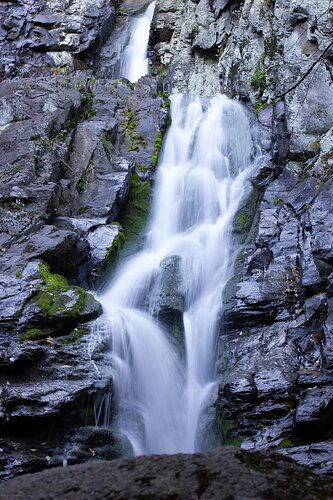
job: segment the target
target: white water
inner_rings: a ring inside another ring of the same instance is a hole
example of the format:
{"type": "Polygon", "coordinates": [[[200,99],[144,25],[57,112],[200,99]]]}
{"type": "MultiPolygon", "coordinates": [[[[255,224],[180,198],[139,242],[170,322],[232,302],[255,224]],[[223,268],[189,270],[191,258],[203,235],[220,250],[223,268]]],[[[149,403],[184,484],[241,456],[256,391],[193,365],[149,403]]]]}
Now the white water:
{"type": "Polygon", "coordinates": [[[249,124],[241,105],[220,94],[211,99],[177,94],[171,97],[172,124],[166,138],[158,169],[152,218],[144,250],[135,255],[121,267],[107,291],[100,297],[105,313],[100,323],[100,334],[110,339],[117,430],[129,437],[135,454],[190,452],[202,449],[206,424],[205,412],[216,389],[215,368],[217,323],[221,309],[223,287],[232,273],[233,254],[231,236],[232,221],[247,187],[246,181],[251,163],[252,145],[249,124]],[[152,317],[153,305],[149,308],[151,290],[158,288],[162,260],[175,255],[180,257],[180,270],[185,300],[184,320],[186,353],[183,358],[177,353],[166,332],[152,317]]]}
{"type": "Polygon", "coordinates": [[[155,0],[148,7],[144,13],[134,18],[131,28],[131,34],[129,42],[120,60],[120,76],[126,78],[132,82],[136,82],[144,75],[148,74],[149,62],[147,55],[150,27],[154,13],[156,2],[155,0]]]}

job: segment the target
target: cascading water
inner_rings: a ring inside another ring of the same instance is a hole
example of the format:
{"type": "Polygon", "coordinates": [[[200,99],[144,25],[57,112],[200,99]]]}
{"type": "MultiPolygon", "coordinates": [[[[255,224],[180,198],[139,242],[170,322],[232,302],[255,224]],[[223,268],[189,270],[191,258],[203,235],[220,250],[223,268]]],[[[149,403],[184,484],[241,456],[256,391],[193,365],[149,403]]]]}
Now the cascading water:
{"type": "Polygon", "coordinates": [[[129,42],[120,59],[120,77],[126,78],[132,82],[137,82],[140,78],[148,73],[149,62],[147,55],[147,51],[150,27],[156,5],[156,1],[153,1],[148,7],[144,13],[134,18],[131,28],[131,34],[129,42]]]}
{"type": "Polygon", "coordinates": [[[240,104],[220,94],[210,99],[176,94],[171,97],[172,124],[168,132],[159,164],[152,218],[144,249],[134,256],[121,267],[107,291],[100,297],[105,313],[100,323],[100,333],[110,339],[110,345],[117,430],[130,440],[135,454],[190,452],[203,448],[204,413],[210,403],[213,389],[216,385],[214,369],[216,350],[217,323],[221,309],[223,287],[231,274],[233,259],[231,231],[233,219],[247,186],[247,179],[251,162],[252,144],[248,120],[240,104]],[[154,308],[149,295],[158,288],[162,271],[161,263],[172,256],[178,256],[180,277],[185,304],[184,314],[185,356],[179,355],[169,335],[152,316],[154,308]]]}

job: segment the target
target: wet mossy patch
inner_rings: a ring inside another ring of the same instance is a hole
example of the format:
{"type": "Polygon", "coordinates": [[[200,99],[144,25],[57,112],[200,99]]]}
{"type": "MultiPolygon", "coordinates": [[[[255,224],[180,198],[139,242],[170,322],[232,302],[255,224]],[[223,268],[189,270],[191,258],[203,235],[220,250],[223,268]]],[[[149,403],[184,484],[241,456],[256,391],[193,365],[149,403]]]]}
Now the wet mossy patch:
{"type": "Polygon", "coordinates": [[[152,159],[153,166],[156,167],[158,163],[160,153],[162,145],[163,140],[163,136],[161,132],[158,132],[158,133],[155,140],[155,151],[153,156],[152,159]]]}
{"type": "Polygon", "coordinates": [[[39,265],[39,269],[41,277],[44,283],[47,287],[49,291],[54,290],[52,289],[64,288],[64,287],[68,288],[68,282],[66,278],[58,274],[51,273],[50,269],[48,265],[44,263],[43,263],[39,265]]]}
{"type": "Polygon", "coordinates": [[[124,243],[127,248],[136,242],[142,233],[146,225],[149,215],[151,200],[151,184],[147,181],[140,182],[139,176],[135,173],[133,173],[131,179],[130,189],[126,204],[120,218],[120,221],[124,231],[124,243]]]}
{"type": "Polygon", "coordinates": [[[137,126],[137,122],[135,118],[132,110],[128,109],[126,112],[126,119],[124,131],[125,136],[126,132],[129,137],[130,143],[128,150],[132,152],[139,152],[141,148],[147,148],[147,144],[145,140],[142,135],[136,132],[137,126]]]}

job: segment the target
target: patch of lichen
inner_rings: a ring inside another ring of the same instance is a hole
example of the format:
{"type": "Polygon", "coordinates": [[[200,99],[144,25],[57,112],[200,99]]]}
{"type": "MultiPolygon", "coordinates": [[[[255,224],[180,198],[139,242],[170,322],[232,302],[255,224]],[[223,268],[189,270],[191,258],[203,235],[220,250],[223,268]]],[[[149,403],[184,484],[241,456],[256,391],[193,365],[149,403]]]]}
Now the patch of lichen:
{"type": "Polygon", "coordinates": [[[149,214],[151,198],[151,187],[149,182],[147,181],[140,182],[139,176],[134,172],[131,177],[130,191],[123,211],[120,218],[120,221],[123,228],[126,247],[131,246],[134,244],[142,232],[146,224],[149,214]]]}

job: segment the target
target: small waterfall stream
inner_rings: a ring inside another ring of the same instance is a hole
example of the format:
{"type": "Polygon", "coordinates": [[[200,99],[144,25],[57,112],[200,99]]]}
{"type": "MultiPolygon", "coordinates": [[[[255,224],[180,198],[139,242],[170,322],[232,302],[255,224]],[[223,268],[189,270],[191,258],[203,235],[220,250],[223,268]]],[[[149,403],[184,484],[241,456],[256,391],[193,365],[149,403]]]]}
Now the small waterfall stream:
{"type": "Polygon", "coordinates": [[[148,7],[144,13],[134,18],[131,27],[131,34],[129,42],[122,55],[119,62],[120,66],[120,77],[126,78],[132,82],[137,82],[140,78],[148,73],[149,62],[147,55],[147,50],[149,38],[150,27],[154,13],[156,2],[155,0],[148,7]]]}
{"type": "MultiPolygon", "coordinates": [[[[215,363],[218,320],[221,310],[223,288],[231,275],[234,256],[231,233],[233,219],[248,187],[247,182],[253,149],[249,124],[242,106],[222,95],[209,98],[175,94],[171,96],[172,123],[165,140],[158,167],[152,215],[144,248],[121,266],[107,289],[99,298],[104,308],[104,314],[99,323],[99,335],[109,340],[112,370],[115,421],[118,431],[130,440],[135,454],[191,452],[202,449],[207,425],[204,415],[216,389],[215,363]],[[162,272],[162,263],[176,256],[179,262],[179,278],[185,305],[183,317],[185,344],[184,357],[178,352],[169,332],[153,317],[155,303],[150,294],[158,295],[162,272]]],[[[124,75],[133,81],[147,71],[146,52],[138,48],[139,32],[147,31],[144,40],[148,41],[149,26],[155,3],[152,3],[133,32],[131,42],[124,55],[124,75]]]]}

